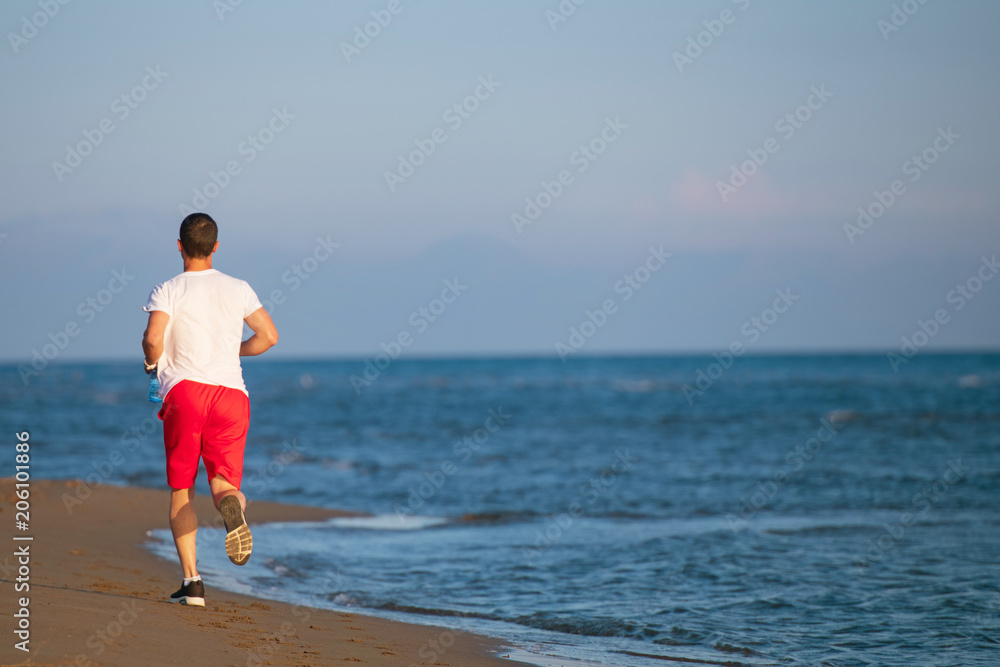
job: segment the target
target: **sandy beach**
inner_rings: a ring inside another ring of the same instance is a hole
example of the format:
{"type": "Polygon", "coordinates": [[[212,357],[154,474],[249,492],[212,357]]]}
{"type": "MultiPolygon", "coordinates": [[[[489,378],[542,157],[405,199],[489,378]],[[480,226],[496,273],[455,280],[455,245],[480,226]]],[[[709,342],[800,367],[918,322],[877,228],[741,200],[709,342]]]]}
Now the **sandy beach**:
{"type": "MultiPolygon", "coordinates": [[[[324,665],[357,663],[375,665],[509,665],[513,663],[493,656],[503,648],[491,639],[444,629],[272,602],[218,590],[207,580],[206,608],[169,604],[167,598],[181,582],[178,564],[161,561],[142,546],[149,530],[167,528],[168,492],[142,488],[102,486],[68,509],[65,496],[77,498],[80,481],[30,481],[30,521],[27,530],[16,530],[14,479],[0,480],[0,521],[6,547],[0,559],[2,597],[0,665],[156,666],[161,665],[324,665]],[[27,598],[28,654],[16,648],[19,624],[24,625],[21,598],[27,598]],[[21,572],[17,552],[26,548],[28,573],[21,572]]],[[[349,514],[319,508],[252,501],[247,512],[250,524],[272,521],[311,521],[349,514]]],[[[218,516],[207,496],[196,498],[199,520],[206,526],[218,516]]]]}

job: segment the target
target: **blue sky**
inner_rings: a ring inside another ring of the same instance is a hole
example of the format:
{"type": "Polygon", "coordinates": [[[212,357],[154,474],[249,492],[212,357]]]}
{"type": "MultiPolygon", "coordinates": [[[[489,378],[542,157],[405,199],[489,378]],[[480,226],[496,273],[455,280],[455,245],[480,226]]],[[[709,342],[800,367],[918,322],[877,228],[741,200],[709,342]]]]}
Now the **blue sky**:
{"type": "Polygon", "coordinates": [[[558,1],[475,2],[399,0],[340,3],[244,1],[221,17],[211,0],[166,3],[15,1],[0,5],[2,83],[0,253],[1,360],[25,360],[74,322],[80,329],[59,352],[60,360],[138,357],[144,302],[152,286],[181,271],[174,243],[183,207],[208,188],[205,205],[222,229],[216,268],[247,279],[263,299],[277,290],[272,314],[283,336],[274,356],[368,356],[404,331],[416,335],[406,354],[550,354],[610,298],[616,307],[578,353],[713,352],[750,339],[740,331],[788,288],[800,298],[752,343],[752,351],[893,350],[943,308],[949,318],[927,342],[928,349],[997,348],[1000,280],[987,280],[959,307],[953,290],[993,271],[981,261],[1000,251],[996,168],[1000,5],[984,1],[910,3],[890,2],[586,1],[552,28],[558,1]],[[425,330],[416,333],[410,319],[456,278],[467,287],[425,330]],[[653,247],[671,255],[628,300],[614,286],[645,264],[653,247]],[[866,230],[845,230],[897,180],[899,195],[866,230]],[[392,18],[348,61],[343,49],[374,13],[392,18]],[[718,185],[754,154],[763,162],[723,201],[718,185]],[[421,145],[435,149],[390,190],[385,177],[421,145]],[[520,231],[511,219],[540,198],[548,205],[520,231]],[[88,153],[68,172],[67,150],[81,145],[88,153]],[[911,157],[925,152],[936,161],[914,171],[911,157]],[[123,269],[128,283],[102,293],[123,269]]]}

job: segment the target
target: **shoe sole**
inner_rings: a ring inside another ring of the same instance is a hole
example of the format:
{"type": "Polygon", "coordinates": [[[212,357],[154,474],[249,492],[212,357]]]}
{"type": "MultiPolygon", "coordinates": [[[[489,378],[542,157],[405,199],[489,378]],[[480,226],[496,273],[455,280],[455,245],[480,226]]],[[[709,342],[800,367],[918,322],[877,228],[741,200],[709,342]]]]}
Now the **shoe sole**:
{"type": "Polygon", "coordinates": [[[205,607],[205,599],[201,597],[184,596],[179,598],[170,598],[170,603],[178,603],[190,606],[205,607]]]}
{"type": "Polygon", "coordinates": [[[226,551],[229,558],[235,565],[244,565],[248,560],[252,552],[253,542],[251,533],[246,523],[244,514],[239,501],[235,496],[231,495],[222,499],[219,506],[227,531],[225,542],[226,551]]]}

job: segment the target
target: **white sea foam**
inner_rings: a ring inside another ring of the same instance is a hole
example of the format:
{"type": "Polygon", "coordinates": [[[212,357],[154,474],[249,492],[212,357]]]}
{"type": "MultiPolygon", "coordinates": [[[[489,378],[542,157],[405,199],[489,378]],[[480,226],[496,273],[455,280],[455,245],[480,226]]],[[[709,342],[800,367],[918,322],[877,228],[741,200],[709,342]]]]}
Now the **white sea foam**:
{"type": "Polygon", "coordinates": [[[346,517],[330,519],[327,524],[335,527],[368,530],[418,530],[433,527],[447,523],[448,519],[439,517],[390,514],[392,515],[381,515],[357,517],[346,517]]]}

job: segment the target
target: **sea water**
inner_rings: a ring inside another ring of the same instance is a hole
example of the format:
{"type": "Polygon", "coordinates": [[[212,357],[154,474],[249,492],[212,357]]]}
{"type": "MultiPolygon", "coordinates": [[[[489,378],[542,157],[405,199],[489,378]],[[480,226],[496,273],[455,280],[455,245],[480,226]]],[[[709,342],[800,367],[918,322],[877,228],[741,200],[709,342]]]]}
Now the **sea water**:
{"type": "MultiPolygon", "coordinates": [[[[481,632],[501,638],[539,664],[663,665],[664,659],[728,665],[1000,665],[1000,355],[919,355],[895,371],[885,355],[741,357],[726,365],[711,357],[538,359],[395,360],[366,385],[364,361],[245,362],[252,407],[243,486],[249,498],[353,510],[366,516],[311,523],[253,525],[256,551],[243,569],[228,564],[219,531],[199,531],[199,567],[208,585],[286,601],[481,632]]],[[[53,365],[24,385],[14,365],[0,368],[0,420],[9,431],[31,430],[36,476],[165,488],[161,427],[145,397],[145,378],[130,364],[53,365]]],[[[157,531],[150,547],[169,561],[176,558],[168,531],[157,531]]],[[[426,647],[447,663],[446,646],[426,647]]]]}

